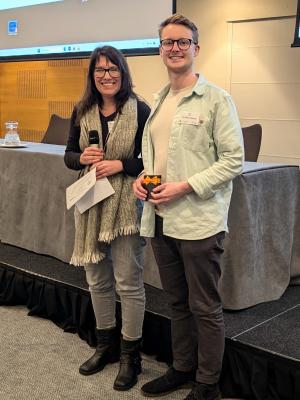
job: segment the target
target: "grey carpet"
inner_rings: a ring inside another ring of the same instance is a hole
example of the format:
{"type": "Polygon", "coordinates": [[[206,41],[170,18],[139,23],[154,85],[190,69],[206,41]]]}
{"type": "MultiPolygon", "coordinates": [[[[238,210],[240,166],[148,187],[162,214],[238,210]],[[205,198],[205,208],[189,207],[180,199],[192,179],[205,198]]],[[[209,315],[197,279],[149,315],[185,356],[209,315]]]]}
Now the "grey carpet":
{"type": "MultiPolygon", "coordinates": [[[[140,393],[140,388],[142,384],[162,374],[167,368],[165,364],[159,363],[153,359],[143,355],[143,372],[140,376],[138,384],[128,392],[116,392],[111,388],[118,369],[118,364],[107,366],[102,372],[89,377],[82,376],[78,372],[78,366],[92,354],[93,350],[75,334],[66,333],[50,321],[40,318],[27,316],[28,310],[23,306],[0,306],[0,400],[79,400],[146,399],[140,393]]],[[[189,391],[185,389],[163,397],[165,400],[174,399],[183,399],[189,391]]]]}

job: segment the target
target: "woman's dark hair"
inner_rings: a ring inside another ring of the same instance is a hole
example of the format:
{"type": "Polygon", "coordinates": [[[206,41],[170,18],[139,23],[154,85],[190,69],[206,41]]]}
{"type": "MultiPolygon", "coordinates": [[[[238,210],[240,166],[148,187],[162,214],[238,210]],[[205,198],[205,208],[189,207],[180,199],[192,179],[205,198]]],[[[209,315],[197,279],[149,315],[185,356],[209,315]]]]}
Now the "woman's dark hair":
{"type": "Polygon", "coordinates": [[[124,105],[130,97],[137,97],[133,90],[133,85],[127,61],[121,52],[112,46],[102,46],[104,47],[99,47],[94,50],[91,55],[90,60],[85,91],[81,99],[77,105],[77,116],[76,123],[78,124],[83,115],[91,109],[94,104],[104,105],[102,96],[96,88],[94,78],[94,71],[96,63],[98,62],[101,56],[106,58],[119,68],[121,75],[121,86],[119,92],[115,95],[116,105],[116,111],[121,112],[124,105]]]}

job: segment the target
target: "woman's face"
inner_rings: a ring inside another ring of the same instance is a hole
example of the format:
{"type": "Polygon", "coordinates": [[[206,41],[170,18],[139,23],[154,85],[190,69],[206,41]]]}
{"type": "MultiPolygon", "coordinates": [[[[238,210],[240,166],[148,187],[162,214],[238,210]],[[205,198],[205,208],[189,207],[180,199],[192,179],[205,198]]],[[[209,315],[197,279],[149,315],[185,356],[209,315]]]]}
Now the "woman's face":
{"type": "Polygon", "coordinates": [[[94,76],[95,85],[97,89],[100,93],[102,95],[103,99],[107,98],[111,98],[115,96],[119,91],[121,87],[121,73],[118,67],[114,64],[107,58],[104,56],[100,56],[99,60],[95,63],[94,76]]]}

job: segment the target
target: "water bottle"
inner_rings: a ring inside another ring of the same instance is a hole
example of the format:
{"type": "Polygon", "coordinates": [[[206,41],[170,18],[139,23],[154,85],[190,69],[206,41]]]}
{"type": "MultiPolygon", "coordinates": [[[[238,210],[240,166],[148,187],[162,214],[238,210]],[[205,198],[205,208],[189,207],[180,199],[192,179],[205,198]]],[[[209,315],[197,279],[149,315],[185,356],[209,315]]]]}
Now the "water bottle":
{"type": "Polygon", "coordinates": [[[6,132],[4,140],[4,144],[8,146],[19,146],[20,144],[20,140],[19,135],[17,131],[18,127],[18,122],[14,121],[9,121],[5,123],[6,132]]]}

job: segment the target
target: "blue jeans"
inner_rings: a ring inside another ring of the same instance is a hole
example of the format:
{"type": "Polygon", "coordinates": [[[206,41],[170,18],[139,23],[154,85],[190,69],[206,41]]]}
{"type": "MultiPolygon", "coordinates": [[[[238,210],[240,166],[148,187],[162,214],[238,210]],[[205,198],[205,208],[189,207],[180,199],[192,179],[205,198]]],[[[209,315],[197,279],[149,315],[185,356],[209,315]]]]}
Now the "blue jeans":
{"type": "Polygon", "coordinates": [[[109,251],[107,256],[104,260],[97,264],[87,264],[85,267],[87,281],[91,295],[93,307],[96,319],[97,329],[108,329],[116,326],[115,312],[116,308],[115,290],[121,299],[122,319],[122,336],[128,340],[135,340],[141,338],[145,307],[145,293],[142,274],[143,248],[145,244],[145,240],[139,236],[139,233],[134,235],[120,236],[111,242],[109,251]]]}

